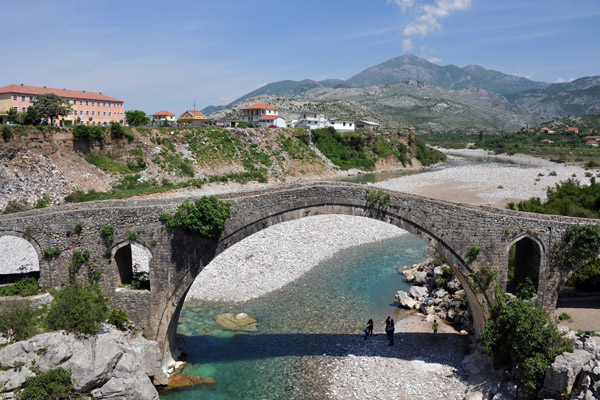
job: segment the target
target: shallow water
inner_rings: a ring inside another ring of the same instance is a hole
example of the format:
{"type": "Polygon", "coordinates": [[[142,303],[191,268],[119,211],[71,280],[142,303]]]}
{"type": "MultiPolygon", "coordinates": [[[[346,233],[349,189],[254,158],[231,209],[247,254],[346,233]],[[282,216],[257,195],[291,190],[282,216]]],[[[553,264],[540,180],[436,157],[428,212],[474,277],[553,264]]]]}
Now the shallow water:
{"type": "Polygon", "coordinates": [[[423,260],[426,246],[422,240],[412,235],[405,236],[341,251],[285,287],[260,298],[243,303],[217,303],[187,304],[182,311],[177,333],[185,336],[188,364],[183,371],[183,375],[213,377],[219,383],[216,387],[161,394],[161,399],[234,399],[323,398],[322,377],[312,361],[316,357],[335,354],[335,344],[348,335],[360,335],[367,320],[372,317],[376,325],[395,312],[394,294],[398,290],[405,290],[409,287],[396,269],[401,266],[423,260]],[[253,333],[225,331],[214,325],[215,315],[225,312],[245,312],[259,320],[259,330],[253,333]]]}

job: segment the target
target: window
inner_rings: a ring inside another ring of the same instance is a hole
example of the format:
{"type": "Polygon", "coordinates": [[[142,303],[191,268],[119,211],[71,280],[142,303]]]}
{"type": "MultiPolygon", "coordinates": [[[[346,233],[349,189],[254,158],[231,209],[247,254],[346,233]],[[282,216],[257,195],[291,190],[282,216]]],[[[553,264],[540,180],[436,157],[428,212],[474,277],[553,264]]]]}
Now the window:
{"type": "Polygon", "coordinates": [[[103,102],[103,106],[106,107],[106,102],[103,102]]]}
{"type": "Polygon", "coordinates": [[[89,101],[88,101],[85,102],[87,107],[89,105],[89,101]]]}
{"type": "Polygon", "coordinates": [[[26,111],[27,109],[27,107],[22,107],[22,111],[26,111]]]}
{"type": "Polygon", "coordinates": [[[18,98],[18,96],[17,95],[13,95],[13,100],[17,100],[18,98]]]}
{"type": "Polygon", "coordinates": [[[109,116],[113,115],[112,114],[112,112],[109,112],[109,116]]]}
{"type": "Polygon", "coordinates": [[[92,116],[96,115],[95,114],[95,111],[92,111],[92,116]]]}
{"type": "Polygon", "coordinates": [[[93,102],[92,100],[91,105],[94,106],[95,104],[94,100],[93,102]]]}
{"type": "Polygon", "coordinates": [[[12,108],[16,111],[18,111],[18,107],[14,107],[12,108]]]}
{"type": "Polygon", "coordinates": [[[78,114],[77,115],[77,110],[74,110],[74,115],[77,116],[78,114]]]}
{"type": "Polygon", "coordinates": [[[108,105],[108,107],[111,107],[112,103],[109,102],[108,105]]]}
{"type": "Polygon", "coordinates": [[[29,100],[32,101],[33,101],[33,96],[29,96],[29,100]]]}
{"type": "Polygon", "coordinates": [[[83,100],[80,100],[80,105],[83,105],[83,100]]]}
{"type": "Polygon", "coordinates": [[[89,111],[86,111],[86,116],[89,115],[89,111]]]}
{"type": "Polygon", "coordinates": [[[103,115],[104,116],[106,116],[106,112],[104,110],[103,115]]]}
{"type": "Polygon", "coordinates": [[[22,96],[22,101],[25,101],[26,97],[27,96],[22,96]]]}

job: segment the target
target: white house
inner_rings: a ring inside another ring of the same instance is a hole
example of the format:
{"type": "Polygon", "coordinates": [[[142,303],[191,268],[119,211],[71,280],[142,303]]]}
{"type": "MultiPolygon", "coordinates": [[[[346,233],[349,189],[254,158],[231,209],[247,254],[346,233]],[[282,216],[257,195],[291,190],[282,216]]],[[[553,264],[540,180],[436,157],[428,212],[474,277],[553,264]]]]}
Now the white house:
{"type": "Polygon", "coordinates": [[[280,116],[262,116],[258,121],[261,127],[268,127],[275,126],[279,128],[283,128],[287,127],[287,124],[285,119],[280,116]]]}
{"type": "Polygon", "coordinates": [[[278,116],[278,109],[275,107],[265,103],[259,103],[250,106],[241,110],[240,119],[243,122],[259,122],[260,119],[265,116],[278,116]]]}
{"type": "Polygon", "coordinates": [[[354,121],[342,120],[340,120],[336,118],[331,118],[333,119],[329,119],[329,126],[334,128],[337,132],[353,132],[355,129],[355,125],[354,121]]]}
{"type": "Polygon", "coordinates": [[[151,115],[151,118],[153,122],[163,122],[172,123],[176,121],[175,116],[176,115],[166,110],[162,110],[151,115]]]}
{"type": "Polygon", "coordinates": [[[327,121],[323,113],[307,112],[302,112],[299,116],[296,126],[297,127],[307,128],[311,130],[315,129],[319,129],[327,127],[327,121]]]}

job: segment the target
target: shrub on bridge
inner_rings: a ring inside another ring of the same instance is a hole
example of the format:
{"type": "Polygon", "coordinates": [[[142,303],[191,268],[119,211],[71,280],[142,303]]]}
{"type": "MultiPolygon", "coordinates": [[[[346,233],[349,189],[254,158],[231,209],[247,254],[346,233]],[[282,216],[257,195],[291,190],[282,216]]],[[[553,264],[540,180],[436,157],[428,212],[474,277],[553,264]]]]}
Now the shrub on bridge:
{"type": "Polygon", "coordinates": [[[7,286],[0,287],[0,296],[20,296],[24,297],[37,295],[39,291],[39,287],[37,279],[30,277],[26,277],[11,285],[7,286]]]}
{"type": "Polygon", "coordinates": [[[230,216],[230,204],[219,200],[216,196],[208,196],[195,200],[193,203],[187,200],[182,203],[176,212],[174,217],[164,213],[161,217],[167,224],[171,228],[180,228],[188,232],[201,236],[211,238],[218,238],[223,230],[225,221],[230,216]]]}
{"type": "Polygon", "coordinates": [[[77,282],[70,284],[54,294],[54,298],[51,304],[47,317],[47,321],[48,327],[52,330],[65,330],[71,332],[87,334],[93,334],[98,331],[101,323],[105,321],[108,315],[108,307],[106,298],[97,285],[82,285],[77,282]]]}

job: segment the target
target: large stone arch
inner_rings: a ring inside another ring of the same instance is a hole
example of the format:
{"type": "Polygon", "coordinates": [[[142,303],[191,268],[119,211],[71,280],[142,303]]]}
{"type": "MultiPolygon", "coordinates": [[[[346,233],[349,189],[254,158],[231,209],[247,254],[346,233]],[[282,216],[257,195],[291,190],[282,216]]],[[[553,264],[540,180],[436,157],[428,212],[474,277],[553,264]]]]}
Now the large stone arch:
{"type": "MultiPolygon", "coordinates": [[[[387,210],[380,207],[375,208],[370,204],[349,201],[345,203],[331,204],[304,204],[299,206],[293,202],[285,204],[279,204],[277,209],[271,209],[267,214],[258,212],[252,217],[239,224],[221,237],[211,260],[226,249],[247,237],[264,229],[280,223],[314,215],[337,214],[366,217],[392,224],[421,238],[440,253],[447,261],[458,278],[466,292],[473,318],[475,328],[477,332],[482,328],[485,320],[485,313],[481,305],[482,300],[471,287],[466,275],[472,271],[470,267],[448,241],[438,236],[422,223],[417,223],[415,219],[410,219],[399,215],[392,210],[387,210]]],[[[162,314],[157,332],[156,339],[162,347],[164,358],[163,362],[166,366],[174,361],[172,356],[175,352],[175,341],[178,321],[185,298],[192,284],[209,260],[201,268],[189,270],[183,277],[167,301],[167,305],[162,314]]]]}

